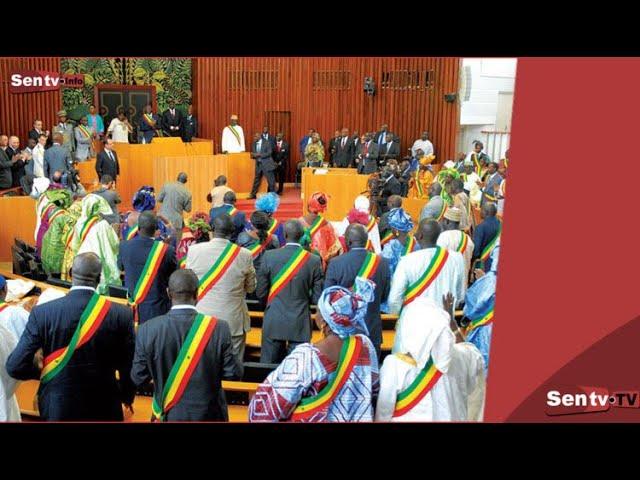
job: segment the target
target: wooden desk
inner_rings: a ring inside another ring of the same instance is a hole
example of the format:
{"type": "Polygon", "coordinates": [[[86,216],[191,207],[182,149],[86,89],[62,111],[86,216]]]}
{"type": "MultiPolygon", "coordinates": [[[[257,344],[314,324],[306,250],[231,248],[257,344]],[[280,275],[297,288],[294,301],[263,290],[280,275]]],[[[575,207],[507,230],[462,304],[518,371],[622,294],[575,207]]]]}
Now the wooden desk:
{"type": "Polygon", "coordinates": [[[30,244],[35,244],[34,233],[36,225],[35,200],[28,196],[9,196],[5,197],[0,197],[0,217],[2,221],[0,228],[0,262],[12,262],[11,248],[14,243],[14,238],[18,237],[30,244]]]}
{"type": "Polygon", "coordinates": [[[302,168],[302,195],[304,211],[306,212],[306,206],[309,199],[314,192],[321,191],[330,196],[327,211],[323,214],[326,219],[332,221],[337,221],[342,220],[353,206],[355,198],[363,192],[367,190],[367,185],[368,175],[358,175],[356,169],[326,168],[328,169],[302,168]],[[319,170],[327,170],[326,174],[313,173],[319,170]]]}

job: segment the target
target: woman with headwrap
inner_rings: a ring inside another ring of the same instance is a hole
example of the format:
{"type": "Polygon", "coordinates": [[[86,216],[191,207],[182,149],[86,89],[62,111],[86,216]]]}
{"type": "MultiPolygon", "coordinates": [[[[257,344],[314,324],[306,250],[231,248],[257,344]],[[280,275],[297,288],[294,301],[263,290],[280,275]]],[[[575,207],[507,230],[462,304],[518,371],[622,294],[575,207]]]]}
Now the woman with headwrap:
{"type": "Polygon", "coordinates": [[[275,192],[269,192],[269,193],[259,196],[255,203],[255,207],[257,211],[261,211],[265,213],[269,216],[270,222],[269,228],[268,230],[270,234],[274,234],[277,238],[280,245],[285,245],[286,241],[284,235],[284,225],[275,218],[273,216],[277,210],[280,202],[280,198],[275,192]]]}
{"type": "Polygon", "coordinates": [[[311,141],[306,147],[304,152],[304,156],[306,163],[306,167],[318,167],[322,166],[324,159],[325,151],[319,136],[320,135],[316,132],[312,134],[311,141]]]}
{"type": "Polygon", "coordinates": [[[498,239],[498,243],[494,248],[491,254],[491,264],[490,271],[487,273],[477,270],[475,271],[476,277],[479,277],[468,289],[466,293],[463,314],[465,318],[469,321],[466,331],[466,339],[477,347],[482,354],[484,361],[485,367],[488,371],[490,348],[493,324],[493,313],[495,302],[495,297],[497,278],[497,272],[500,246],[498,239]]]}
{"type": "Polygon", "coordinates": [[[370,199],[360,194],[354,201],[354,208],[350,210],[347,216],[343,221],[334,223],[335,229],[341,243],[343,251],[347,250],[344,241],[344,235],[348,226],[353,223],[358,223],[362,225],[367,229],[368,235],[367,249],[377,254],[381,254],[380,236],[378,224],[374,216],[370,215],[370,199]]]}
{"type": "Polygon", "coordinates": [[[89,194],[82,201],[82,209],[81,214],[73,230],[72,236],[68,247],[74,257],[79,254],[90,252],[94,253],[100,258],[102,265],[101,279],[96,291],[101,294],[106,294],[108,290],[108,285],[121,285],[120,272],[117,263],[117,259],[119,248],[119,239],[114,229],[102,216],[112,214],[112,209],[104,198],[94,194],[89,194]]]}
{"type": "Polygon", "coordinates": [[[72,240],[75,226],[82,213],[82,200],[78,199],[67,210],[66,222],[64,226],[61,239],[63,243],[63,259],[60,268],[60,279],[67,281],[71,281],[70,271],[75,255],[73,251],[69,248],[72,240]]]}
{"type": "Polygon", "coordinates": [[[445,164],[443,169],[438,172],[437,179],[438,183],[442,186],[441,196],[448,206],[453,205],[453,199],[450,193],[450,185],[453,180],[459,179],[461,175],[458,171],[454,166],[455,164],[451,161],[445,162],[445,164]]]}
{"type": "Polygon", "coordinates": [[[390,269],[390,275],[392,278],[399,261],[402,256],[417,250],[421,247],[411,233],[414,227],[411,217],[401,208],[394,208],[389,213],[388,220],[388,224],[391,230],[393,238],[385,243],[382,252],[382,256],[388,260],[390,269]]]}
{"type": "Polygon", "coordinates": [[[412,422],[445,421],[481,421],[483,416],[485,383],[482,355],[471,343],[456,343],[456,338],[451,328],[450,315],[430,298],[420,297],[404,308],[398,323],[392,354],[386,357],[380,371],[380,391],[376,408],[375,421],[412,422]]]}
{"type": "Polygon", "coordinates": [[[72,201],[71,191],[65,189],[50,189],[41,195],[36,205],[37,220],[36,239],[36,254],[41,257],[43,237],[49,228],[52,221],[71,205],[72,201]]]}
{"type": "Polygon", "coordinates": [[[333,227],[321,214],[326,211],[328,200],[326,194],[319,192],[315,192],[311,196],[308,202],[308,213],[299,219],[305,229],[305,233],[301,240],[301,244],[312,252],[316,252],[321,256],[323,269],[325,270],[329,260],[341,253],[342,247],[338,239],[333,227]]]}
{"type": "Polygon", "coordinates": [[[298,345],[268,377],[258,388],[249,405],[249,421],[254,422],[273,422],[282,421],[305,422],[346,422],[373,421],[372,399],[378,392],[378,361],[374,347],[368,337],[365,319],[368,302],[373,301],[374,284],[370,281],[360,277],[356,279],[356,292],[336,285],[325,289],[318,300],[318,312],[316,324],[325,337],[316,344],[306,343],[298,345]]]}
{"type": "Polygon", "coordinates": [[[209,232],[211,232],[210,218],[208,214],[204,212],[195,212],[186,223],[182,230],[182,235],[176,251],[176,259],[180,268],[185,268],[186,264],[186,259],[188,251],[190,245],[197,243],[201,243],[209,241],[209,232]]]}
{"type": "Polygon", "coordinates": [[[430,164],[432,163],[435,158],[434,154],[428,156],[424,156],[419,159],[419,165],[415,173],[414,177],[410,182],[410,188],[412,192],[411,197],[418,199],[428,199],[429,188],[433,182],[434,178],[430,164]]]}
{"type": "MultiPolygon", "coordinates": [[[[156,200],[153,186],[143,186],[135,193],[132,201],[133,209],[125,214],[121,223],[121,238],[124,240],[130,240],[137,235],[137,222],[139,214],[145,211],[150,211],[154,210],[156,204],[156,200]]],[[[165,241],[169,238],[175,239],[175,230],[169,221],[165,218],[158,215],[158,229],[159,233],[157,238],[165,241]]]]}
{"type": "Polygon", "coordinates": [[[52,211],[49,215],[49,226],[42,240],[42,264],[45,272],[54,276],[58,276],[61,274],[66,248],[65,242],[68,233],[78,219],[81,208],[81,202],[77,201],[66,209],[59,209],[52,211]]]}
{"type": "MultiPolygon", "coordinates": [[[[251,214],[250,221],[251,230],[246,230],[240,233],[236,243],[242,247],[247,248],[252,254],[255,271],[259,271],[261,260],[265,251],[280,248],[280,243],[275,234],[269,233],[269,230],[272,224],[272,219],[263,211],[256,210],[251,214]]],[[[250,294],[250,296],[255,296],[255,294],[250,294]]]]}

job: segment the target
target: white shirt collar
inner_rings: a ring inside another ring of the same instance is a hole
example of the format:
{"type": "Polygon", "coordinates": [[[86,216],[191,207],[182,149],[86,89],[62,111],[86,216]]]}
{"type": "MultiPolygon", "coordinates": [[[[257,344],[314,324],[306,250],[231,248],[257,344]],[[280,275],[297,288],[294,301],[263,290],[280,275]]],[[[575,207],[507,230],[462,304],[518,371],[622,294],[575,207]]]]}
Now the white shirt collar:
{"type": "Polygon", "coordinates": [[[284,245],[287,246],[291,245],[301,247],[301,244],[294,242],[288,242],[284,245]]]}
{"type": "Polygon", "coordinates": [[[92,287],[86,286],[72,286],[69,291],[80,290],[89,290],[95,292],[96,292],[96,289],[92,287]]]}
{"type": "Polygon", "coordinates": [[[354,251],[352,250],[366,250],[366,247],[353,247],[348,250],[354,251]]]}
{"type": "Polygon", "coordinates": [[[197,311],[196,307],[192,305],[184,304],[179,304],[171,307],[171,310],[186,309],[191,309],[197,311]]]}

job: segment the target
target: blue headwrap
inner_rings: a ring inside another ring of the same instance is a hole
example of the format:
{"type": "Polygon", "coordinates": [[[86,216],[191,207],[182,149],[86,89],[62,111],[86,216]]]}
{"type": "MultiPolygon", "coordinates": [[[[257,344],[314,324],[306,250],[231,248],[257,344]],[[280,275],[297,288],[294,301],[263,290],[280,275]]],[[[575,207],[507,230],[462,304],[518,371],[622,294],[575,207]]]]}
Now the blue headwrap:
{"type": "Polygon", "coordinates": [[[142,186],[134,195],[132,204],[134,209],[139,212],[151,210],[155,208],[156,199],[155,198],[154,187],[150,186],[142,186]]]}
{"type": "Polygon", "coordinates": [[[257,199],[255,203],[255,209],[271,214],[275,213],[278,208],[280,202],[280,198],[275,192],[270,192],[265,195],[257,199]]]}
{"type": "Polygon", "coordinates": [[[365,321],[368,303],[373,301],[375,285],[372,281],[358,276],[355,281],[356,292],[340,286],[332,286],[323,291],[317,303],[318,309],[323,319],[334,333],[343,339],[358,333],[369,334],[365,321]]]}
{"type": "Polygon", "coordinates": [[[403,232],[410,232],[413,228],[413,222],[410,216],[401,208],[394,208],[389,212],[388,221],[389,226],[393,229],[403,232]]]}
{"type": "Polygon", "coordinates": [[[6,285],[6,280],[1,274],[0,276],[0,289],[4,289],[6,285]]]}

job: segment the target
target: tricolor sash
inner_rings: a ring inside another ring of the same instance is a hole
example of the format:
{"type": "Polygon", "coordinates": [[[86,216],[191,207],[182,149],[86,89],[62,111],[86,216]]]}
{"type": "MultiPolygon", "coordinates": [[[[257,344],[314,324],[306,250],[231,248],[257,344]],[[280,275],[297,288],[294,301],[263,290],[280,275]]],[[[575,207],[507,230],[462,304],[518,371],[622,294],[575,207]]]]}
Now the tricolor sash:
{"type": "Polygon", "coordinates": [[[81,124],[77,126],[79,130],[84,137],[88,139],[92,137],[93,134],[92,133],[90,129],[85,126],[81,124]]]}
{"type": "Polygon", "coordinates": [[[204,275],[200,281],[198,291],[198,300],[200,301],[224,275],[231,265],[233,261],[238,255],[241,249],[239,246],[233,243],[229,242],[209,271],[204,275]]]}
{"type": "Polygon", "coordinates": [[[165,256],[168,250],[168,245],[161,241],[154,241],[145,263],[130,299],[129,302],[132,307],[134,315],[134,326],[137,331],[139,320],[138,308],[140,304],[144,302],[165,256]]]}
{"type": "Polygon", "coordinates": [[[436,221],[441,221],[447,209],[447,203],[443,198],[443,202],[441,210],[436,218],[436,221]]]}
{"type": "MultiPolygon", "coordinates": [[[[357,277],[362,277],[367,279],[372,280],[375,274],[380,263],[380,259],[381,257],[371,252],[367,252],[363,263],[360,269],[357,274],[357,277]]],[[[353,290],[357,291],[356,285],[354,283],[353,290]]]]}
{"type": "Polygon", "coordinates": [[[479,315],[476,319],[472,319],[466,330],[466,334],[469,334],[473,330],[479,327],[485,326],[493,322],[494,314],[494,305],[492,301],[490,307],[483,313],[479,315]]]}
{"type": "Polygon", "coordinates": [[[98,216],[93,216],[88,219],[83,226],[80,232],[80,246],[83,243],[92,227],[100,220],[98,216]]]}
{"type": "Polygon", "coordinates": [[[491,253],[495,247],[501,233],[501,228],[499,228],[498,231],[494,237],[486,246],[483,250],[480,256],[480,258],[483,262],[489,259],[491,253]]]}
{"type": "Polygon", "coordinates": [[[41,221],[44,221],[53,210],[58,207],[53,203],[50,203],[41,213],[41,221]]]}
{"type": "Polygon", "coordinates": [[[420,169],[418,168],[417,172],[416,170],[415,183],[418,195],[418,198],[421,198],[423,196],[424,192],[422,185],[420,181],[420,169]]]}
{"type": "Polygon", "coordinates": [[[264,242],[260,243],[259,241],[256,242],[250,247],[248,249],[251,253],[254,259],[258,257],[266,248],[270,243],[272,239],[272,235],[268,233],[268,235],[264,241],[264,242]]]}
{"type": "Polygon", "coordinates": [[[405,256],[410,253],[414,251],[416,243],[415,238],[413,235],[409,234],[407,237],[402,255],[403,256],[405,256]]]}
{"type": "Polygon", "coordinates": [[[215,317],[197,314],[180,349],[176,360],[171,369],[163,389],[160,402],[154,393],[152,405],[152,412],[155,418],[161,421],[165,419],[167,413],[179,402],[202,355],[217,325],[217,321],[215,317]]]}
{"type": "Polygon", "coordinates": [[[395,236],[392,230],[389,230],[381,239],[381,246],[383,246],[393,239],[395,236]]]}
{"type": "Polygon", "coordinates": [[[468,238],[467,234],[461,231],[461,238],[459,243],[457,247],[456,246],[456,251],[463,254],[465,251],[467,247],[468,243],[468,238]]]}
{"type": "Polygon", "coordinates": [[[153,118],[153,114],[150,114],[144,113],[142,117],[147,124],[151,127],[155,127],[156,123],[156,122],[153,118]]]}
{"type": "Polygon", "coordinates": [[[178,265],[180,269],[185,269],[186,267],[186,261],[187,255],[185,255],[178,261],[178,265]]]}
{"type": "Polygon", "coordinates": [[[447,249],[440,247],[435,247],[435,251],[430,262],[425,271],[413,284],[410,284],[405,292],[404,297],[403,307],[409,304],[423,293],[434,281],[442,270],[449,256],[447,249]]]}
{"type": "Polygon", "coordinates": [[[9,306],[9,304],[3,301],[0,301],[0,313],[4,310],[9,306]]]}
{"type": "Polygon", "coordinates": [[[473,153],[472,152],[471,158],[474,163],[476,172],[481,178],[482,167],[478,158],[477,154],[473,153]]]}
{"type": "Polygon", "coordinates": [[[303,248],[298,248],[296,251],[275,276],[272,282],[268,297],[267,304],[270,304],[273,300],[282,290],[295,276],[304,265],[308,262],[312,255],[303,248]]]}
{"type": "Polygon", "coordinates": [[[238,212],[239,211],[235,206],[231,206],[231,208],[227,211],[228,215],[229,215],[233,218],[238,212]]]}
{"type": "Polygon", "coordinates": [[[316,395],[301,400],[291,416],[291,420],[298,421],[310,418],[327,408],[339,393],[346,382],[349,378],[357,362],[363,347],[362,339],[354,335],[344,340],[340,354],[336,370],[325,387],[316,395]]]}
{"type": "MultiPolygon", "coordinates": [[[[370,233],[377,223],[375,217],[371,216],[370,217],[369,223],[366,225],[366,229],[368,233],[370,233]]],[[[365,248],[370,251],[373,251],[373,245],[370,239],[371,238],[368,238],[366,243],[365,248]]]]}
{"type": "Polygon", "coordinates": [[[273,235],[279,224],[278,220],[274,218],[272,221],[271,225],[268,229],[267,232],[269,235],[273,235]]]}
{"type": "Polygon", "coordinates": [[[49,224],[52,224],[55,219],[61,215],[66,213],[67,212],[63,209],[59,208],[56,207],[50,214],[49,219],[49,224]]]}
{"type": "Polygon", "coordinates": [[[309,234],[309,238],[312,240],[316,232],[325,225],[327,224],[327,222],[324,217],[318,214],[308,229],[309,234]]]}
{"type": "Polygon", "coordinates": [[[393,415],[394,418],[399,417],[405,414],[415,407],[426,395],[430,391],[440,378],[442,374],[436,367],[431,356],[424,367],[412,383],[403,391],[399,393],[396,399],[396,403],[393,415]]]}
{"type": "Polygon", "coordinates": [[[138,226],[137,224],[135,225],[129,229],[126,235],[126,240],[128,241],[134,238],[138,233],[138,226]]]}
{"type": "Polygon", "coordinates": [[[241,142],[239,134],[232,125],[228,125],[228,127],[235,137],[239,145],[241,145],[241,142]]]}
{"type": "Polygon", "coordinates": [[[68,249],[70,246],[74,236],[74,228],[71,228],[68,233],[65,243],[65,249],[68,249]]]}
{"type": "Polygon", "coordinates": [[[107,314],[111,305],[111,301],[95,292],[89,302],[83,311],[75,331],[68,346],[57,350],[49,354],[44,360],[44,364],[41,376],[41,383],[47,383],[60,373],[69,361],[75,351],[90,340],[99,328],[107,314]]]}

